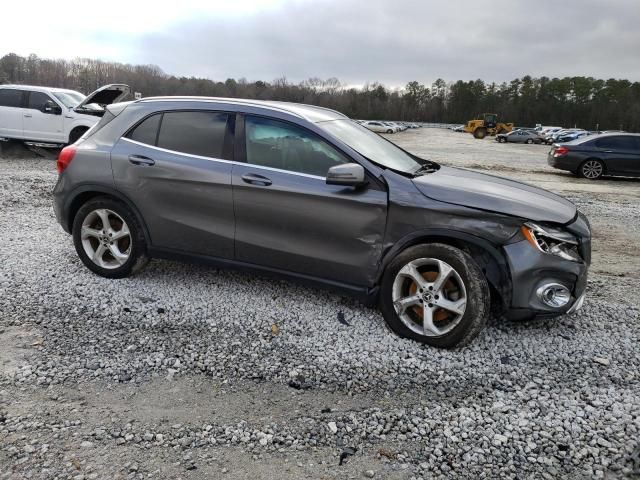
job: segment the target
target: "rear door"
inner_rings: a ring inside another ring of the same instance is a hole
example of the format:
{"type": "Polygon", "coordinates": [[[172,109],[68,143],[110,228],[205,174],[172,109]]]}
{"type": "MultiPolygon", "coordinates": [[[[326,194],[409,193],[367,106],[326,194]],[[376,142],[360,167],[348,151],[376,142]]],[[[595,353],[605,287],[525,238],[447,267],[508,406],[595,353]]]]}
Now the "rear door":
{"type": "Polygon", "coordinates": [[[45,105],[49,102],[53,102],[58,105],[49,95],[43,92],[29,91],[23,117],[24,121],[23,125],[25,138],[30,140],[47,141],[59,143],[66,143],[67,140],[64,133],[64,117],[61,110],[57,110],[45,111],[45,105]]]}
{"type": "Polygon", "coordinates": [[[23,139],[23,117],[24,113],[23,104],[23,91],[18,89],[8,88],[0,88],[0,137],[7,138],[23,139]]]}
{"type": "Polygon", "coordinates": [[[112,165],[117,188],[133,201],[145,220],[154,247],[167,250],[231,259],[233,255],[234,222],[231,178],[233,147],[233,127],[235,116],[224,112],[203,110],[159,112],[147,117],[117,142],[112,152],[112,165]]]}
{"type": "Polygon", "coordinates": [[[369,285],[381,255],[387,208],[387,191],[373,182],[362,188],[344,187],[326,184],[326,173],[331,166],[352,162],[353,160],[316,134],[300,126],[279,120],[253,116],[239,117],[238,159],[246,159],[246,163],[236,162],[233,171],[233,186],[236,223],[236,258],[241,261],[353,285],[369,285]],[[244,129],[245,143],[239,137],[244,129]]]}
{"type": "Polygon", "coordinates": [[[601,152],[606,164],[607,173],[622,175],[637,173],[640,157],[636,142],[636,138],[629,135],[614,135],[600,138],[596,140],[596,145],[601,152]]]}

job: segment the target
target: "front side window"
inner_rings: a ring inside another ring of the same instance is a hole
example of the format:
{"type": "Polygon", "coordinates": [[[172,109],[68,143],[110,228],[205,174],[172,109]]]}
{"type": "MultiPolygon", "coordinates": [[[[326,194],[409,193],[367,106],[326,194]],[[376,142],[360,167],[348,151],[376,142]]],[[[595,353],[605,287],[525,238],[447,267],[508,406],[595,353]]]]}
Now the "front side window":
{"type": "Polygon", "coordinates": [[[29,92],[28,108],[38,110],[42,112],[46,103],[52,101],[50,97],[46,94],[41,92],[29,92]]]}
{"type": "Polygon", "coordinates": [[[14,89],[0,89],[0,106],[5,107],[14,107],[18,108],[22,106],[22,91],[14,89]]]}
{"type": "Polygon", "coordinates": [[[245,122],[247,163],[301,173],[325,177],[329,169],[334,166],[352,162],[348,158],[315,134],[303,128],[281,121],[257,117],[247,116],[245,122]]]}
{"type": "Polygon", "coordinates": [[[224,113],[201,111],[193,111],[189,112],[164,112],[160,125],[157,144],[158,147],[189,154],[215,158],[223,158],[224,142],[227,129],[228,114],[224,113]]]}

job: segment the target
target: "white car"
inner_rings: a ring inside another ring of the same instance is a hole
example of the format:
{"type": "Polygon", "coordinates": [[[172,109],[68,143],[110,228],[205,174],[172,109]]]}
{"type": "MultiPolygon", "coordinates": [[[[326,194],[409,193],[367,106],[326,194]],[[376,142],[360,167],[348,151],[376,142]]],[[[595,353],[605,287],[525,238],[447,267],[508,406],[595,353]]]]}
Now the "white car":
{"type": "Polygon", "coordinates": [[[104,111],[104,106],[121,101],[130,91],[129,86],[121,84],[105,85],[87,96],[73,90],[45,87],[21,85],[0,85],[0,140],[19,140],[44,146],[54,146],[73,143],[99,121],[104,111]]]}
{"type": "Polygon", "coordinates": [[[395,129],[392,125],[388,125],[384,122],[376,121],[365,121],[362,125],[368,129],[374,132],[381,133],[395,133],[395,129]]]}

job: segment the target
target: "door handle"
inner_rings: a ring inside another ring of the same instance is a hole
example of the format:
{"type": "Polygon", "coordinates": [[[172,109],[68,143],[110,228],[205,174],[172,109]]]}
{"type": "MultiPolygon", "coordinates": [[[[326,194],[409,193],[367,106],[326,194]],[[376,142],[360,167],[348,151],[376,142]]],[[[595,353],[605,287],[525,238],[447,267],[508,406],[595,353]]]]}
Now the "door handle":
{"type": "Polygon", "coordinates": [[[261,175],[250,173],[251,174],[246,174],[241,177],[244,182],[255,185],[264,186],[269,186],[273,183],[270,179],[261,175]]]}
{"type": "Polygon", "coordinates": [[[24,117],[26,118],[30,118],[33,116],[30,114],[24,114],[24,117]]]}
{"type": "Polygon", "coordinates": [[[130,155],[128,158],[129,162],[135,165],[148,166],[153,166],[156,162],[152,159],[144,156],[136,155],[130,155]]]}

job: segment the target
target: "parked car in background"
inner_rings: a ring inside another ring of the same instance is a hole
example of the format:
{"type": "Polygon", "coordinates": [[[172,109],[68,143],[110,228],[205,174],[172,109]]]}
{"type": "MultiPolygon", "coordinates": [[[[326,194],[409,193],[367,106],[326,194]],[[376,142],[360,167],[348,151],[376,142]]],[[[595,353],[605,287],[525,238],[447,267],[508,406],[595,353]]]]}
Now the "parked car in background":
{"type": "Polygon", "coordinates": [[[559,127],[548,127],[540,130],[538,133],[544,140],[546,143],[550,143],[548,141],[552,135],[561,130],[563,130],[563,128],[559,127]]]}
{"type": "Polygon", "coordinates": [[[457,126],[452,128],[452,130],[455,132],[462,133],[466,132],[464,130],[464,125],[461,125],[457,126]]]}
{"type": "Polygon", "coordinates": [[[515,143],[538,144],[542,143],[542,139],[535,131],[523,130],[515,130],[505,134],[497,134],[495,140],[501,143],[515,143]]]}
{"type": "Polygon", "coordinates": [[[307,105],[251,100],[192,97],[159,97],[110,106],[100,123],[78,142],[61,150],[57,163],[59,177],[53,193],[55,215],[64,230],[71,233],[78,256],[88,269],[106,278],[123,278],[141,269],[150,257],[176,258],[244,269],[327,286],[379,306],[390,328],[402,336],[439,347],[456,347],[472,340],[492,314],[524,319],[538,315],[555,316],[579,309],[583,303],[590,257],[590,230],[587,220],[570,201],[544,190],[502,178],[444,166],[412,155],[335,111],[307,105]]]}
{"type": "Polygon", "coordinates": [[[585,130],[580,129],[572,128],[570,129],[560,129],[553,132],[549,134],[545,137],[546,139],[546,143],[548,144],[552,144],[556,142],[557,142],[559,137],[574,133],[575,132],[580,132],[585,130]]]}
{"type": "Polygon", "coordinates": [[[120,101],[130,92],[129,86],[121,84],[105,85],[88,96],[72,90],[24,85],[0,85],[0,138],[23,141],[52,146],[73,143],[98,122],[104,111],[104,106],[120,101]]]}
{"type": "Polygon", "coordinates": [[[555,144],[548,154],[548,164],[554,168],[569,171],[582,177],[593,180],[598,179],[605,175],[631,176],[635,177],[640,176],[640,134],[628,134],[612,133],[593,136],[588,136],[566,143],[555,144]]]}
{"type": "Polygon", "coordinates": [[[571,131],[555,136],[554,139],[555,142],[568,142],[590,135],[588,131],[580,130],[578,131],[571,131]]]}
{"type": "Polygon", "coordinates": [[[391,126],[384,123],[380,121],[366,121],[362,123],[363,126],[371,131],[378,133],[389,133],[387,134],[395,133],[395,129],[391,126]]]}

